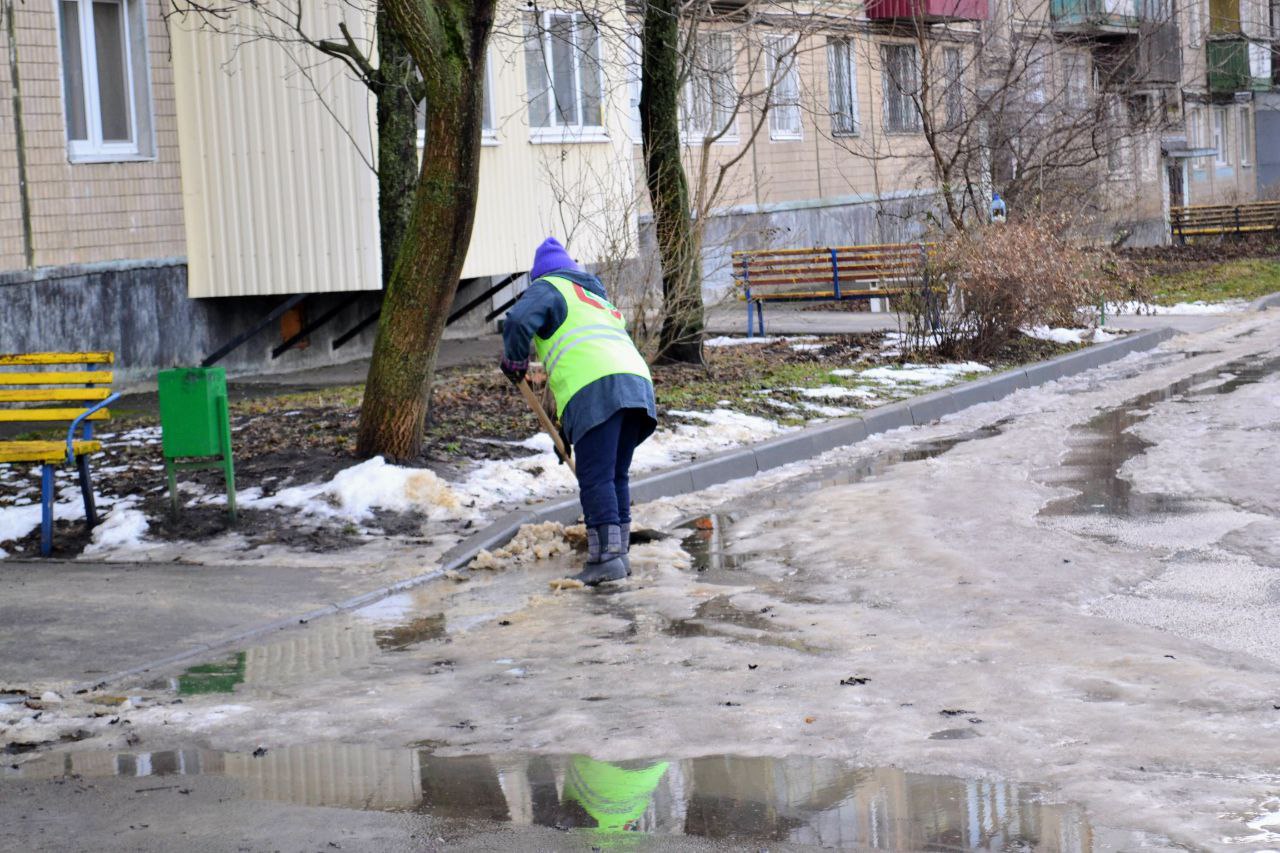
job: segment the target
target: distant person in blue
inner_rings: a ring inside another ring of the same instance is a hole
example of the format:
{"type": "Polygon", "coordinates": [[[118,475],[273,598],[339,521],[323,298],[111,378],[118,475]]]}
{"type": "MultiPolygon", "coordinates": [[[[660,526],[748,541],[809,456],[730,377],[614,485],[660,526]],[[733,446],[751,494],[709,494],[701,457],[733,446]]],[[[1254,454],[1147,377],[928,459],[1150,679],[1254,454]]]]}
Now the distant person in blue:
{"type": "Polygon", "coordinates": [[[599,279],[584,270],[555,238],[548,237],[537,249],[529,276],[531,284],[507,316],[504,325],[504,355],[500,367],[513,384],[523,380],[528,369],[531,345],[547,376],[564,434],[573,448],[582,509],[588,537],[587,566],[573,578],[591,586],[629,576],[630,505],[629,470],[635,448],[653,433],[657,423],[654,391],[648,366],[628,335],[622,314],[610,303],[599,279]]]}

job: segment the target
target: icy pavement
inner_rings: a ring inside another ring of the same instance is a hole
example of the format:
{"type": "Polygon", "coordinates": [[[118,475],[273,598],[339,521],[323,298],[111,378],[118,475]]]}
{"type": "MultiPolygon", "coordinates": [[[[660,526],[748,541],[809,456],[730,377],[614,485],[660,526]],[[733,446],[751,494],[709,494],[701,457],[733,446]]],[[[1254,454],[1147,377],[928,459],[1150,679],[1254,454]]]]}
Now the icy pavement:
{"type": "MultiPolygon", "coordinates": [[[[175,784],[192,794],[156,791],[141,807],[160,814],[161,798],[191,798],[208,816],[260,809],[236,827],[279,826],[285,839],[306,838],[299,815],[354,826],[354,847],[393,829],[362,811],[386,808],[505,822],[504,835],[454,830],[447,838],[462,849],[573,849],[603,846],[599,833],[540,834],[547,826],[580,827],[574,756],[637,772],[668,764],[632,825],[667,850],[700,840],[781,850],[813,843],[891,848],[1259,850],[1273,848],[1280,761],[1280,647],[1274,642],[1278,487],[1265,479],[1276,454],[1275,403],[1280,314],[1249,316],[1080,376],[969,409],[926,428],[897,430],[813,461],[636,509],[637,522],[671,535],[633,548],[634,579],[606,591],[551,593],[546,583],[581,558],[568,548],[544,548],[545,559],[512,559],[342,615],[280,632],[199,669],[152,675],[117,689],[142,700],[115,727],[70,710],[46,710],[39,725],[91,734],[49,761],[45,749],[17,754],[0,780],[0,825],[59,832],[121,826],[110,793],[175,784]],[[64,795],[45,775],[71,781],[100,766],[69,821],[36,811],[64,795]],[[1018,806],[1024,784],[1046,808],[1032,815],[1018,806]],[[914,835],[919,808],[928,813],[935,834],[914,835]],[[164,767],[169,778],[139,779],[144,763],[164,767]],[[871,837],[871,825],[902,830],[871,837]]],[[[164,831],[200,830],[198,819],[171,808],[164,831]]]]}

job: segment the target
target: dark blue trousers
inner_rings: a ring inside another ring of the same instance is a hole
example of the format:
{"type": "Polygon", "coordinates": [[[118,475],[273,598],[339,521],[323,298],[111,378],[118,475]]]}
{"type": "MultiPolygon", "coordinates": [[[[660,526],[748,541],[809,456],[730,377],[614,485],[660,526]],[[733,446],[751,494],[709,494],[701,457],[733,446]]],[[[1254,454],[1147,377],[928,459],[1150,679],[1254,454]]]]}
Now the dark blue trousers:
{"type": "Polygon", "coordinates": [[[610,524],[630,523],[629,470],[635,448],[649,423],[646,412],[638,409],[621,409],[581,437],[573,447],[582,508],[586,526],[590,528],[610,524]]]}

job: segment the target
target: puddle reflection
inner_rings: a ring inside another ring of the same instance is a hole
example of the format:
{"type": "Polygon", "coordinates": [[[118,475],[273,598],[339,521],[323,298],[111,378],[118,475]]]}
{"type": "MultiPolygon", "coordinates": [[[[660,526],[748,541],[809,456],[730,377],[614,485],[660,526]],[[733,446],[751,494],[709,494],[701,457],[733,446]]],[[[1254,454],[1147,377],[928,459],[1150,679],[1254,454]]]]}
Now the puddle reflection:
{"type": "Polygon", "coordinates": [[[267,751],[262,757],[197,749],[133,753],[71,752],[46,757],[0,773],[0,779],[35,779],[174,776],[218,776],[240,780],[249,798],[305,805],[423,813],[442,818],[544,826],[590,832],[597,846],[636,837],[632,833],[896,850],[954,849],[1084,851],[1093,847],[1092,830],[1080,808],[1052,802],[1043,788],[1012,783],[906,773],[894,768],[859,768],[825,759],[715,756],[678,760],[646,760],[605,763],[586,756],[509,755],[441,757],[424,750],[389,750],[355,744],[318,744],[267,751]]]}
{"type": "Polygon", "coordinates": [[[1061,462],[1060,475],[1044,481],[1073,489],[1077,494],[1049,502],[1040,512],[1040,516],[1104,515],[1125,517],[1188,512],[1193,501],[1179,496],[1139,492],[1120,474],[1125,464],[1154,445],[1132,432],[1130,428],[1150,418],[1154,404],[1171,400],[1192,400],[1208,396],[1229,394],[1247,385],[1255,383],[1280,370],[1280,359],[1248,359],[1230,363],[1211,372],[1194,375],[1162,389],[1142,395],[1120,406],[1105,410],[1072,431],[1073,447],[1061,462]]]}

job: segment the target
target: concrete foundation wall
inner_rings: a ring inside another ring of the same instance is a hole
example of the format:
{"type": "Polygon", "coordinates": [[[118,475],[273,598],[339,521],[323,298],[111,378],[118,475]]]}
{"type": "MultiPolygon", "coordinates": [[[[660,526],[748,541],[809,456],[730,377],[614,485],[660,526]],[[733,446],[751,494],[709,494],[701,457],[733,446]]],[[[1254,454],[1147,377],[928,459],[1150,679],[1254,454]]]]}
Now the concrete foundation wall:
{"type": "MultiPolygon", "coordinates": [[[[41,272],[49,278],[33,281],[28,273],[0,275],[0,351],[11,352],[58,350],[111,350],[117,354],[117,388],[152,378],[159,369],[179,365],[195,365],[221,345],[260,322],[282,301],[278,296],[194,300],[187,297],[186,268],[183,263],[155,262],[41,272]]],[[[355,359],[371,352],[376,323],[334,352],[331,341],[378,308],[380,293],[363,293],[326,326],[310,335],[308,348],[291,350],[272,360],[271,349],[282,341],[279,322],[273,323],[219,363],[231,374],[288,371],[355,359]]],[[[347,297],[348,293],[310,296],[303,304],[304,316],[315,318],[347,297]]]]}

